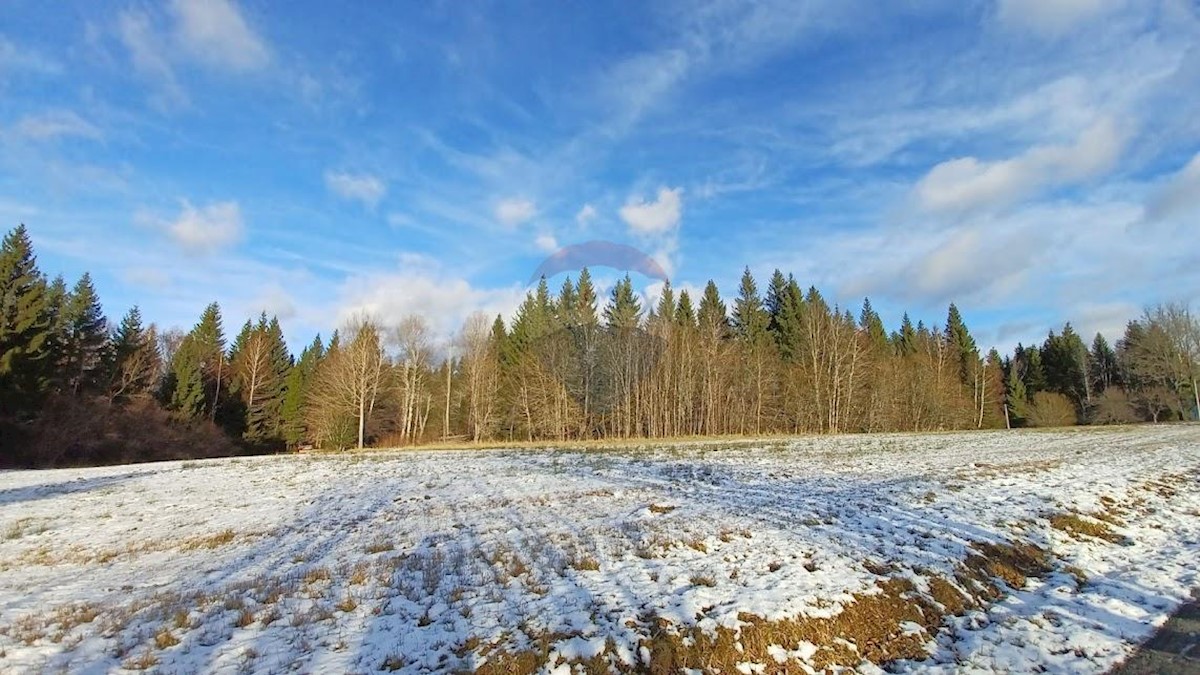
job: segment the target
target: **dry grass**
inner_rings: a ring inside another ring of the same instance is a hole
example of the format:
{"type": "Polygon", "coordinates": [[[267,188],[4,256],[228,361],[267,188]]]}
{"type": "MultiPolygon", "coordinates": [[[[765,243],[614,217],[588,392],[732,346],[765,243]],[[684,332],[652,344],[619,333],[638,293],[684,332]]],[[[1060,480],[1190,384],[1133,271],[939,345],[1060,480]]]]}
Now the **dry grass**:
{"type": "Polygon", "coordinates": [[[968,556],[964,563],[964,577],[977,583],[984,593],[986,599],[997,599],[1003,594],[991,584],[991,579],[999,579],[1012,589],[1022,589],[1029,578],[1040,578],[1052,571],[1051,559],[1047,551],[1029,543],[1020,542],[1013,544],[977,543],[973,546],[978,553],[968,556]]]}
{"type": "Polygon", "coordinates": [[[1105,522],[1086,519],[1075,513],[1059,513],[1050,516],[1048,520],[1051,527],[1063,531],[1076,538],[1089,537],[1100,539],[1112,543],[1120,543],[1125,539],[1114,532],[1105,522]]]}
{"type": "Polygon", "coordinates": [[[394,545],[390,542],[382,538],[377,538],[371,542],[365,547],[365,551],[369,554],[376,554],[394,550],[394,545]]]}
{"type": "Polygon", "coordinates": [[[652,513],[661,515],[669,513],[677,509],[677,507],[667,505],[651,504],[648,508],[652,513]]]}
{"type": "Polygon", "coordinates": [[[570,566],[575,569],[582,571],[598,571],[600,568],[600,564],[596,558],[589,556],[582,556],[574,558],[570,564],[570,566]]]}
{"type": "Polygon", "coordinates": [[[708,576],[695,575],[695,576],[690,577],[690,583],[694,586],[715,587],[716,583],[712,577],[708,576]]]}
{"type": "Polygon", "coordinates": [[[163,650],[179,644],[180,640],[167,628],[163,628],[155,635],[154,640],[155,647],[160,650],[163,650]]]}
{"type": "Polygon", "coordinates": [[[183,551],[206,550],[210,550],[215,549],[230,543],[235,539],[235,534],[233,530],[227,528],[215,534],[189,538],[180,543],[178,548],[183,551]]]}
{"type": "Polygon", "coordinates": [[[148,649],[135,656],[131,656],[122,663],[122,667],[129,670],[136,670],[140,671],[152,669],[159,664],[159,659],[157,655],[148,649]]]}

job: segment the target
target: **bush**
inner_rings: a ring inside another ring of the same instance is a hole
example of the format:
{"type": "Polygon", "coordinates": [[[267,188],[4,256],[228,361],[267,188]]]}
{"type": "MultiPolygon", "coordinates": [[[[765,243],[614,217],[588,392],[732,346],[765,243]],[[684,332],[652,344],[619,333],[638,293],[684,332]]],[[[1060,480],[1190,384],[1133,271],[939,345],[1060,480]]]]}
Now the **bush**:
{"type": "Polygon", "coordinates": [[[1127,393],[1122,389],[1115,387],[1110,387],[1098,396],[1091,414],[1091,420],[1093,424],[1128,424],[1140,421],[1127,393]]]}
{"type": "Polygon", "coordinates": [[[1075,425],[1078,421],[1076,409],[1069,399],[1061,394],[1049,392],[1037,392],[1030,403],[1027,420],[1030,426],[1039,427],[1058,427],[1075,425]]]}
{"type": "Polygon", "coordinates": [[[208,421],[183,421],[149,400],[135,400],[123,405],[112,404],[107,398],[84,399],[61,395],[47,401],[36,421],[21,426],[20,434],[5,434],[0,463],[28,467],[84,466],[226,456],[241,454],[239,447],[208,421]]]}

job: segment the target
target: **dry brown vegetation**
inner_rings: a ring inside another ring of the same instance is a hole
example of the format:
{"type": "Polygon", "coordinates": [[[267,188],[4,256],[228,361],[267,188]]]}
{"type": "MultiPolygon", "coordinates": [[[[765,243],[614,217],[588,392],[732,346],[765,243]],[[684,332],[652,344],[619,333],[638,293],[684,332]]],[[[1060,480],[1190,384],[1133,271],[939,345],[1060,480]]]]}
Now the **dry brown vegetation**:
{"type": "Polygon", "coordinates": [[[1067,512],[1050,515],[1048,520],[1051,527],[1065,532],[1077,538],[1085,536],[1099,539],[1112,543],[1120,543],[1125,539],[1111,530],[1108,524],[1100,520],[1095,520],[1083,517],[1079,514],[1067,512]]]}

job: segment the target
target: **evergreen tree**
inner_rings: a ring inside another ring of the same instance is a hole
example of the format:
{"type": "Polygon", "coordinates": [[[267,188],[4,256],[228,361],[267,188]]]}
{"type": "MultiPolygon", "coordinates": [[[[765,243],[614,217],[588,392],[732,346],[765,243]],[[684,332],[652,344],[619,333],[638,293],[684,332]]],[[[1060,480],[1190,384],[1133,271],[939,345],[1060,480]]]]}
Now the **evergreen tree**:
{"type": "Polygon", "coordinates": [[[780,317],[782,313],[788,288],[787,278],[779,269],[775,269],[770,279],[765,301],[765,308],[769,315],[769,328],[776,336],[777,341],[780,331],[780,317]]]}
{"type": "Polygon", "coordinates": [[[794,278],[789,276],[783,290],[781,302],[776,320],[776,328],[775,332],[781,356],[787,361],[794,361],[800,357],[805,333],[805,315],[808,310],[806,302],[798,284],[794,278]]]}
{"type": "Polygon", "coordinates": [[[673,324],[676,304],[675,295],[669,280],[665,280],[654,315],[656,322],[664,326],[673,324]]]}
{"type": "Polygon", "coordinates": [[[630,330],[640,326],[642,309],[640,301],[634,291],[630,277],[627,273],[624,278],[616,283],[612,291],[609,304],[604,309],[605,324],[610,328],[625,330],[630,330]]]}
{"type": "Polygon", "coordinates": [[[734,304],[733,317],[733,325],[738,337],[746,341],[756,342],[767,332],[771,319],[759,295],[755,281],[748,267],[743,272],[739,288],[739,294],[734,304]]]}
{"type": "Polygon", "coordinates": [[[1042,364],[1047,390],[1067,396],[1081,413],[1090,400],[1090,386],[1087,375],[1088,352],[1086,347],[1068,322],[1060,334],[1050,333],[1041,350],[1042,364]]]}
{"type": "Polygon", "coordinates": [[[979,352],[974,339],[969,332],[956,305],[951,303],[949,307],[945,331],[945,335],[951,346],[960,380],[963,384],[968,386],[972,385],[974,374],[979,364],[979,352]]]}
{"type": "Polygon", "coordinates": [[[288,446],[293,447],[308,439],[305,421],[305,404],[309,395],[316,371],[325,355],[324,346],[319,335],[304,349],[294,367],[289,371],[285,381],[285,391],[281,405],[282,436],[288,446]]]}
{"type": "Polygon", "coordinates": [[[916,352],[916,346],[917,334],[912,322],[907,312],[903,314],[901,326],[894,341],[897,353],[902,356],[908,356],[916,352]]]}
{"type": "Polygon", "coordinates": [[[575,295],[577,306],[576,319],[581,326],[597,326],[599,322],[597,311],[597,295],[588,268],[584,267],[580,272],[575,295]]]}
{"type": "Polygon", "coordinates": [[[29,237],[23,224],[6,235],[0,247],[0,417],[7,413],[19,414],[36,405],[36,399],[46,388],[53,373],[53,366],[51,349],[53,337],[52,317],[45,280],[38,268],[29,237]]]}
{"type": "Polygon", "coordinates": [[[569,275],[564,281],[555,305],[555,322],[559,328],[578,325],[578,300],[576,296],[575,288],[569,275]]]}
{"type": "Polygon", "coordinates": [[[1010,422],[1013,427],[1023,426],[1029,413],[1029,398],[1026,386],[1015,364],[1009,370],[1008,377],[1006,383],[1007,403],[1010,422]]]}
{"type": "Polygon", "coordinates": [[[1021,376],[1031,401],[1033,395],[1048,388],[1043,368],[1041,353],[1037,346],[1032,346],[1022,349],[1018,346],[1021,358],[1021,376]]]}
{"type": "Polygon", "coordinates": [[[721,298],[715,282],[709,280],[706,284],[697,312],[697,323],[704,334],[719,338],[726,338],[730,331],[730,324],[727,312],[727,307],[721,298]]]}
{"type": "Polygon", "coordinates": [[[154,327],[144,328],[139,308],[135,305],[123,318],[112,339],[112,364],[109,377],[109,394],[115,400],[146,397],[156,390],[162,367],[157,340],[157,332],[154,327]]]}
{"type": "Polygon", "coordinates": [[[84,272],[68,297],[63,320],[68,332],[65,347],[68,388],[74,394],[98,390],[104,382],[105,376],[109,371],[109,347],[107,321],[103,314],[89,274],[84,272]]]}
{"type": "Polygon", "coordinates": [[[675,313],[676,324],[683,327],[689,327],[694,328],[696,325],[696,317],[690,295],[686,289],[681,289],[679,296],[678,306],[675,313]]]}
{"type": "Polygon", "coordinates": [[[1099,395],[1111,386],[1120,386],[1121,382],[1119,365],[1116,353],[1110,346],[1102,334],[1097,333],[1093,341],[1089,356],[1089,366],[1088,370],[1091,381],[1091,387],[1093,395],[1099,395]]]}
{"type": "MultiPolygon", "coordinates": [[[[171,368],[174,389],[169,398],[171,408],[192,419],[203,417],[216,421],[221,404],[228,396],[228,381],[229,377],[221,315],[219,305],[214,302],[206,307],[198,323],[185,337],[176,353],[171,368]]],[[[230,421],[222,418],[221,423],[230,421]]]]}
{"type": "Polygon", "coordinates": [[[888,345],[888,338],[881,317],[873,308],[868,298],[865,298],[859,319],[859,325],[867,337],[867,343],[878,353],[884,353],[888,345]]]}

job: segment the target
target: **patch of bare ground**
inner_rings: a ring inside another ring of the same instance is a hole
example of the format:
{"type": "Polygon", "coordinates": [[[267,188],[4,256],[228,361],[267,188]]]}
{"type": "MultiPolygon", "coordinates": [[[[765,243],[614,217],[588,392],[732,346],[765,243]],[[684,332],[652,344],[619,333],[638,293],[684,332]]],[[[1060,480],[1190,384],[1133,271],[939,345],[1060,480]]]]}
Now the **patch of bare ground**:
{"type": "MultiPolygon", "coordinates": [[[[748,613],[739,614],[740,626],[706,631],[698,627],[678,625],[660,617],[649,616],[640,626],[644,632],[639,645],[649,657],[645,663],[630,664],[622,662],[612,641],[599,655],[585,661],[550,661],[556,643],[574,635],[550,634],[533,637],[533,647],[514,651],[504,650],[498,643],[480,648],[477,640],[470,640],[460,648],[460,656],[475,655],[483,661],[474,672],[487,674],[529,675],[566,664],[583,673],[646,673],[668,675],[691,669],[709,673],[738,672],[738,665],[750,662],[765,664],[775,672],[801,672],[798,662],[778,663],[775,658],[778,648],[797,653],[805,645],[816,646],[806,665],[821,671],[834,671],[868,662],[881,666],[900,660],[921,660],[927,656],[926,647],[931,635],[939,630],[947,616],[958,616],[1002,598],[1006,589],[1022,588],[1030,577],[1042,577],[1055,570],[1050,552],[1026,542],[1010,543],[977,543],[951,580],[937,575],[922,576],[924,591],[909,579],[892,576],[881,579],[871,591],[857,594],[834,616],[770,620],[748,613]]],[[[872,564],[879,572],[895,572],[891,567],[872,564]]],[[[708,585],[693,578],[693,585],[708,585]]]]}
{"type": "Polygon", "coordinates": [[[1077,539],[1088,537],[1099,539],[1112,543],[1122,543],[1125,539],[1113,531],[1105,521],[1091,517],[1086,517],[1077,513],[1065,512],[1051,515],[1048,520],[1051,527],[1067,533],[1077,539]]]}

